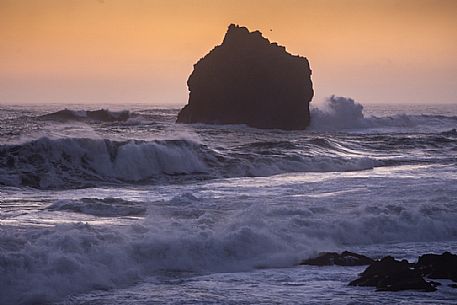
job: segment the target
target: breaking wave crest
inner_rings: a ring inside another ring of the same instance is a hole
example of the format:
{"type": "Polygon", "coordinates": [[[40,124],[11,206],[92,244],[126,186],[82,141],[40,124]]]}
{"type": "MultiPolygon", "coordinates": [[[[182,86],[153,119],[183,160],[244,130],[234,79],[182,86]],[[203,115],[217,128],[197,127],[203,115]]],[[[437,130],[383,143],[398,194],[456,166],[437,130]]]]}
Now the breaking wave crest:
{"type": "Polygon", "coordinates": [[[213,150],[204,145],[189,140],[119,141],[100,139],[70,138],[55,139],[42,138],[17,145],[0,145],[0,184],[12,186],[25,186],[46,189],[58,188],[91,187],[106,183],[133,183],[170,182],[194,177],[205,178],[252,176],[266,176],[288,172],[309,172],[354,171],[367,169],[382,165],[382,162],[363,156],[341,156],[330,148],[323,149],[320,142],[312,144],[317,149],[314,154],[309,151],[294,150],[294,144],[285,142],[274,149],[275,143],[252,143],[250,149],[244,147],[223,152],[213,150]]]}
{"type": "Polygon", "coordinates": [[[6,145],[0,146],[0,183],[17,186],[21,185],[39,188],[58,188],[71,186],[82,187],[91,186],[98,181],[115,183],[124,182],[140,182],[152,178],[160,178],[168,176],[207,172],[207,166],[205,162],[205,151],[204,147],[193,142],[184,140],[144,141],[119,141],[77,138],[51,139],[44,137],[19,145],[6,145]]]}

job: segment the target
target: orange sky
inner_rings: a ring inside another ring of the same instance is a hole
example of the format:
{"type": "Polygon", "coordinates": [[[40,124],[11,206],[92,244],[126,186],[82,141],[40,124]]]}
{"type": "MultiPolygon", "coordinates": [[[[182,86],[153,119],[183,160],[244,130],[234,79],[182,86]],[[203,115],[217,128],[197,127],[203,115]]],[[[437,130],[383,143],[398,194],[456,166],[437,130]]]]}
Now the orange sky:
{"type": "Polygon", "coordinates": [[[234,23],[261,30],[267,38],[286,46],[289,52],[306,56],[310,60],[317,100],[332,94],[352,97],[364,103],[376,102],[381,103],[457,103],[457,0],[317,0],[313,1],[299,0],[250,0],[167,0],[0,0],[0,103],[10,104],[39,102],[116,103],[133,102],[163,104],[185,104],[187,100],[186,80],[195,62],[221,41],[228,25],[234,23]]]}

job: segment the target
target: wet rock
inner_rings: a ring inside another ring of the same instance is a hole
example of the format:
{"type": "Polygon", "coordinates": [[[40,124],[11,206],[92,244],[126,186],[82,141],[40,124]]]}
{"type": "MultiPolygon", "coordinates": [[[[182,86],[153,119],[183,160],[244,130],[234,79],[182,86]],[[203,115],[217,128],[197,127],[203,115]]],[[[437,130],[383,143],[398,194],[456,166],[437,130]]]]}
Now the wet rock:
{"type": "Polygon", "coordinates": [[[335,252],[323,252],[319,253],[319,256],[302,261],[300,265],[328,266],[330,265],[347,266],[355,266],[368,265],[374,262],[374,260],[366,256],[351,252],[345,251],[340,254],[335,252]]]}
{"type": "Polygon", "coordinates": [[[356,286],[369,286],[376,287],[378,291],[391,291],[416,290],[430,292],[436,290],[435,286],[431,283],[424,280],[419,271],[414,269],[414,264],[410,264],[406,260],[398,261],[391,256],[387,256],[382,259],[371,264],[365,271],[361,273],[359,278],[351,282],[349,285],[356,286]]]}
{"type": "Polygon", "coordinates": [[[247,28],[232,24],[229,27],[222,44],[216,47],[194,65],[194,69],[187,82],[190,93],[188,104],[178,113],[177,123],[239,124],[245,124],[257,128],[273,128],[290,130],[306,128],[309,124],[309,104],[314,94],[311,78],[311,71],[308,60],[303,57],[289,54],[284,47],[270,41],[262,36],[259,31],[250,32],[247,28]]]}
{"type": "Polygon", "coordinates": [[[424,276],[433,279],[450,279],[457,283],[457,255],[453,254],[449,252],[445,252],[441,255],[433,254],[426,254],[419,257],[418,261],[415,265],[416,269],[424,276]]]}

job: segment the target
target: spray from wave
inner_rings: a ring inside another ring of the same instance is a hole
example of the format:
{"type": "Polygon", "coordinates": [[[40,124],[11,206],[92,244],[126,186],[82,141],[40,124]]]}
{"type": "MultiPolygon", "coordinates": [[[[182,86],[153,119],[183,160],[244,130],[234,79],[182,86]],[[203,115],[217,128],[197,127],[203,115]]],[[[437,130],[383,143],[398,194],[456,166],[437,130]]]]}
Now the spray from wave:
{"type": "Polygon", "coordinates": [[[317,129],[336,129],[349,128],[362,127],[364,118],[363,111],[363,106],[350,98],[333,96],[327,98],[324,104],[320,105],[320,108],[315,108],[311,110],[311,127],[317,129]]]}
{"type": "Polygon", "coordinates": [[[399,114],[392,116],[381,117],[373,116],[365,116],[363,105],[348,97],[341,97],[333,95],[325,100],[324,103],[320,104],[316,107],[311,109],[311,124],[310,129],[316,131],[349,131],[353,130],[358,131],[374,131],[396,133],[419,129],[419,131],[430,132],[441,132],[455,128],[457,121],[457,117],[452,116],[421,114],[399,114]]]}

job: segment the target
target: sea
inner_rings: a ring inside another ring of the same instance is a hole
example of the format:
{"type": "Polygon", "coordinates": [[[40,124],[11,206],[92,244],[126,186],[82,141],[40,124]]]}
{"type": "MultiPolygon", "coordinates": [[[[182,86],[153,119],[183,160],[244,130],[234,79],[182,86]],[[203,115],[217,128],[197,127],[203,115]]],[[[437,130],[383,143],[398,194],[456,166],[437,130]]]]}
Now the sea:
{"type": "Polygon", "coordinates": [[[442,280],[437,292],[377,292],[374,287],[347,286],[365,267],[305,266],[298,263],[323,251],[351,251],[377,258],[389,255],[412,262],[425,253],[457,252],[457,105],[360,104],[349,98],[331,97],[324,102],[311,104],[311,125],[307,130],[293,131],[256,129],[241,125],[175,124],[180,107],[135,104],[115,105],[0,105],[0,304],[106,305],[111,304],[149,305],[154,304],[457,304],[457,289],[449,287],[450,281],[442,280]]]}

